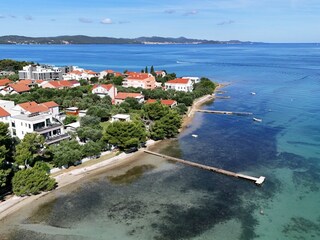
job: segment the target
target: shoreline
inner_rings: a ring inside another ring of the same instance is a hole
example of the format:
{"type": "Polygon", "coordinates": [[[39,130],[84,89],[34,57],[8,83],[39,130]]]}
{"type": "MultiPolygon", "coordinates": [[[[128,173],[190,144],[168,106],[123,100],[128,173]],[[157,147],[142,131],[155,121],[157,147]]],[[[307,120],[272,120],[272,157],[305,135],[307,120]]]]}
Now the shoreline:
{"type": "MultiPolygon", "coordinates": [[[[146,148],[141,148],[136,152],[128,154],[122,153],[118,155],[89,166],[85,166],[74,169],[70,171],[64,172],[53,177],[57,181],[58,187],[55,189],[60,189],[78,181],[86,177],[89,177],[100,172],[108,171],[125,166],[129,163],[136,162],[139,158],[137,157],[145,152],[142,151],[146,148]]],[[[0,222],[4,220],[7,217],[36,200],[41,198],[51,193],[56,190],[51,190],[53,191],[43,192],[37,195],[25,196],[23,197],[13,196],[8,199],[4,201],[0,202],[0,222]]],[[[180,134],[190,125],[195,115],[196,110],[197,110],[204,104],[215,99],[215,92],[226,85],[222,84],[218,84],[213,94],[203,96],[195,100],[192,105],[188,110],[182,120],[182,124],[180,130],[180,134]]],[[[146,149],[152,146],[154,146],[163,141],[163,140],[156,141],[148,139],[146,149]]]]}

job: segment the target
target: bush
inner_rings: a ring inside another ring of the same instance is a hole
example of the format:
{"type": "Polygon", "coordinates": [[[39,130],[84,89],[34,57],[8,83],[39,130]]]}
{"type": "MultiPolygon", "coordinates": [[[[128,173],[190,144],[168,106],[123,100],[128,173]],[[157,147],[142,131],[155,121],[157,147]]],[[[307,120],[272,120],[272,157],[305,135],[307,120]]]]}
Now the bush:
{"type": "Polygon", "coordinates": [[[48,175],[45,170],[44,171],[42,167],[35,166],[35,167],[20,171],[15,174],[12,181],[14,195],[15,194],[19,196],[27,195],[38,194],[43,191],[49,191],[55,188],[56,184],[55,180],[48,175]]]}

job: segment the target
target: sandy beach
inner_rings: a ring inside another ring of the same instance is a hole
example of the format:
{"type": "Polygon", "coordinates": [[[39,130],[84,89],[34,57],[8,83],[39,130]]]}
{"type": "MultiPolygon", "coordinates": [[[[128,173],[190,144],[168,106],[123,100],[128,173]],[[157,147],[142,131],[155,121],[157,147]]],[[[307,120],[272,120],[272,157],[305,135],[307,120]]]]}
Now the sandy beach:
{"type": "MultiPolygon", "coordinates": [[[[138,160],[139,159],[139,155],[143,154],[144,149],[139,149],[138,151],[130,154],[122,153],[116,156],[110,158],[101,162],[92,165],[86,166],[79,166],[75,169],[68,171],[56,173],[54,175],[58,185],[57,190],[76,182],[85,177],[89,177],[100,172],[103,172],[117,168],[128,165],[128,164],[138,160]]],[[[44,192],[37,195],[21,197],[15,196],[11,196],[4,201],[0,202],[0,221],[11,214],[17,211],[21,208],[30,204],[35,200],[40,198],[50,193],[51,192],[44,192]]],[[[180,131],[181,132],[190,125],[197,109],[198,109],[205,103],[214,99],[215,95],[214,94],[210,95],[206,95],[195,100],[192,106],[188,110],[187,114],[184,116],[182,125],[180,131]]],[[[148,140],[146,147],[148,148],[156,144],[161,141],[148,140]]],[[[224,85],[219,84],[216,89],[217,90],[224,86],[224,85]]]]}

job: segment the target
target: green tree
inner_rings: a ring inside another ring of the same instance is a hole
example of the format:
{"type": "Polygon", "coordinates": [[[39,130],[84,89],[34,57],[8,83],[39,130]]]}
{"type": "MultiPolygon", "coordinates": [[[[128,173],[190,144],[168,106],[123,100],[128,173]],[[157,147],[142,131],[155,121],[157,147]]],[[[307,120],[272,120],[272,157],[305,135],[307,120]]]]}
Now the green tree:
{"type": "Polygon", "coordinates": [[[80,126],[83,127],[89,126],[94,127],[100,127],[100,125],[101,119],[99,117],[87,115],[83,117],[80,120],[80,126]]]}
{"type": "Polygon", "coordinates": [[[142,106],[143,105],[139,103],[137,99],[133,98],[126,98],[125,101],[120,104],[120,107],[126,110],[127,113],[131,111],[129,110],[140,110],[142,106]]]}
{"type": "Polygon", "coordinates": [[[150,73],[154,76],[156,76],[155,69],[154,71],[154,66],[152,65],[150,69],[150,73]]]}
{"type": "Polygon", "coordinates": [[[169,113],[169,107],[160,103],[161,102],[156,102],[154,103],[150,103],[146,104],[143,106],[143,110],[145,114],[144,114],[146,118],[152,120],[152,121],[161,119],[163,117],[167,114],[169,113]]]}
{"type": "Polygon", "coordinates": [[[87,115],[93,116],[97,117],[101,119],[101,121],[107,121],[111,116],[111,106],[108,105],[104,106],[100,105],[97,105],[89,107],[87,111],[87,115]]]}
{"type": "Polygon", "coordinates": [[[116,146],[123,150],[130,149],[128,148],[134,147],[138,147],[139,144],[145,142],[146,138],[146,132],[144,127],[142,123],[138,122],[126,122],[116,121],[111,124],[106,128],[103,139],[108,143],[112,145],[116,146]]]}
{"type": "Polygon", "coordinates": [[[95,141],[99,141],[102,137],[103,136],[102,132],[102,128],[96,128],[89,126],[85,127],[80,127],[76,129],[77,134],[79,138],[82,142],[86,142],[89,140],[95,141]]]}
{"type": "Polygon", "coordinates": [[[13,191],[16,195],[20,196],[27,195],[38,194],[43,191],[49,191],[55,188],[56,184],[56,181],[48,175],[46,171],[40,165],[36,165],[35,167],[19,171],[15,174],[12,180],[13,191]]]}
{"type": "Polygon", "coordinates": [[[170,112],[159,120],[155,121],[151,128],[151,137],[154,139],[159,139],[170,138],[174,137],[179,133],[179,129],[181,126],[181,116],[175,111],[171,110],[170,112]]]}
{"type": "Polygon", "coordinates": [[[144,73],[148,73],[148,67],[146,65],[144,72],[144,73]]]}
{"type": "Polygon", "coordinates": [[[16,151],[14,156],[15,162],[19,165],[32,165],[37,159],[37,158],[41,156],[41,152],[40,151],[44,144],[45,140],[43,136],[36,133],[27,133],[24,137],[22,141],[16,146],[16,151]]]}
{"type": "Polygon", "coordinates": [[[113,77],[112,80],[113,83],[118,86],[121,86],[123,81],[123,77],[121,76],[115,76],[117,77],[113,77]]]}
{"type": "Polygon", "coordinates": [[[65,119],[63,120],[63,124],[66,125],[70,124],[71,123],[77,122],[77,117],[72,115],[67,115],[65,119]]]}
{"type": "Polygon", "coordinates": [[[73,165],[77,161],[81,160],[82,156],[82,149],[80,144],[75,140],[68,140],[60,142],[58,145],[51,145],[49,149],[52,152],[53,156],[53,162],[55,166],[60,167],[65,166],[69,166],[73,165]]]}
{"type": "Polygon", "coordinates": [[[8,151],[4,145],[1,145],[0,148],[0,188],[6,186],[8,180],[7,179],[8,175],[10,174],[11,170],[8,165],[6,161],[6,155],[8,151]]]}
{"type": "Polygon", "coordinates": [[[98,143],[100,142],[96,142],[91,141],[87,142],[84,146],[83,144],[82,150],[82,153],[84,157],[89,157],[98,156],[101,152],[102,149],[100,144],[98,143]]]}

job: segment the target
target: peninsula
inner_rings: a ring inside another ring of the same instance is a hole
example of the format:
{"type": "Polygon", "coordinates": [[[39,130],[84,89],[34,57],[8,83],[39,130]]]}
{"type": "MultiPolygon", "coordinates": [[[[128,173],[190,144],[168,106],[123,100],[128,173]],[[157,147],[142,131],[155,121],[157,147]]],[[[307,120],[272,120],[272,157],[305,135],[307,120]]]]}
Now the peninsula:
{"type": "Polygon", "coordinates": [[[101,37],[97,37],[81,35],[75,35],[71,36],[65,35],[66,36],[44,37],[32,37],[13,35],[9,35],[5,36],[0,36],[0,44],[63,44],[244,44],[253,43],[248,41],[244,42],[237,40],[222,41],[216,40],[192,39],[181,37],[177,38],[165,37],[154,36],[150,37],[128,38],[101,37]]]}

